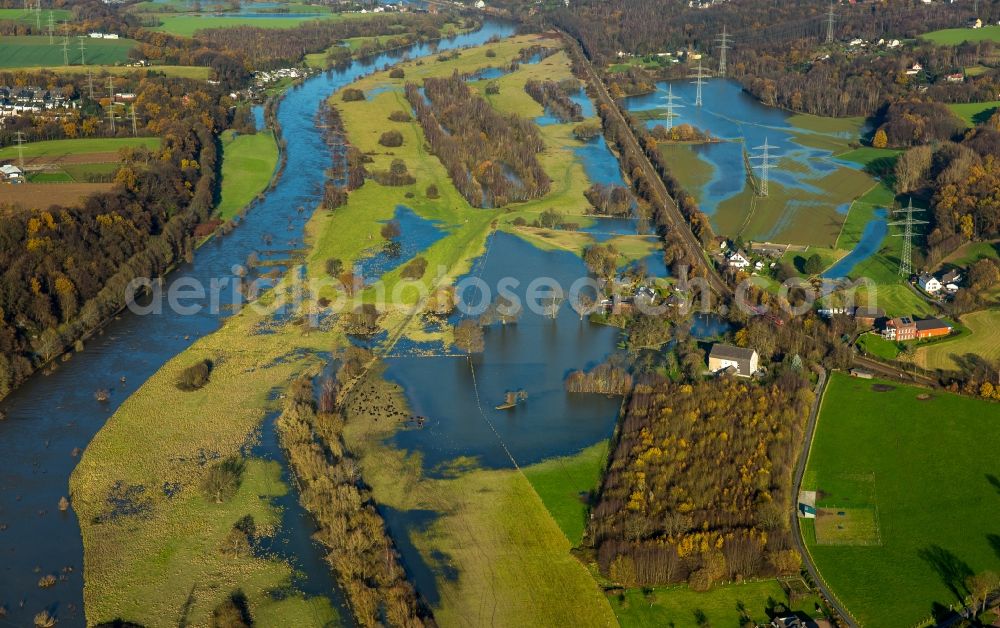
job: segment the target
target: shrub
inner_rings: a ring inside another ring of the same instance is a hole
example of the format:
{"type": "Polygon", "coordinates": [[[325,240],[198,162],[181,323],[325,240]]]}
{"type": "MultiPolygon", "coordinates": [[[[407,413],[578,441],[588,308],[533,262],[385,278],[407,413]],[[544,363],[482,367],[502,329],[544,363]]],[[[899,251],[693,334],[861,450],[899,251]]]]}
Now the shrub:
{"type": "Polygon", "coordinates": [[[527,220],[522,216],[518,216],[511,222],[515,226],[526,226],[527,224],[527,220]]]}
{"type": "Polygon", "coordinates": [[[493,58],[497,56],[495,50],[491,49],[488,49],[485,54],[485,56],[489,58],[493,58]]]}
{"type": "Polygon", "coordinates": [[[210,467],[202,483],[202,489],[206,496],[219,504],[229,500],[237,491],[240,485],[245,462],[239,456],[232,456],[210,467]]]}
{"type": "Polygon", "coordinates": [[[401,234],[401,230],[400,223],[396,220],[391,220],[382,225],[380,231],[380,235],[387,240],[391,240],[400,236],[401,234]]]}
{"type": "Polygon", "coordinates": [[[242,592],[236,592],[214,609],[212,617],[212,628],[248,628],[254,624],[249,610],[247,599],[242,592]]]}
{"type": "Polygon", "coordinates": [[[425,273],[428,264],[426,259],[422,257],[416,257],[404,266],[401,272],[401,277],[408,279],[421,279],[425,273]]]}
{"type": "Polygon", "coordinates": [[[378,143],[383,146],[388,147],[398,147],[403,145],[403,136],[398,130],[391,130],[383,133],[380,137],[378,143]]]}
{"type": "Polygon", "coordinates": [[[325,263],[325,269],[328,275],[335,278],[339,277],[343,271],[343,262],[338,258],[328,258],[325,263]]]}
{"type": "Polygon", "coordinates": [[[487,85],[484,92],[488,95],[496,95],[500,93],[499,85],[496,81],[490,81],[487,85]]]}
{"type": "Polygon", "coordinates": [[[405,73],[403,69],[398,67],[392,69],[389,73],[389,77],[395,79],[401,79],[405,77],[405,73]]]}
{"type": "Polygon", "coordinates": [[[426,189],[426,197],[429,199],[438,199],[440,196],[438,188],[435,184],[430,184],[426,189]]]}
{"type": "Polygon", "coordinates": [[[342,100],[346,102],[362,101],[366,99],[364,92],[362,90],[355,88],[348,88],[343,91],[342,96],[342,100]]]}
{"type": "Polygon", "coordinates": [[[176,384],[177,388],[183,391],[192,391],[200,389],[208,383],[210,374],[212,369],[212,362],[206,359],[192,365],[183,370],[176,384]]]}
{"type": "Polygon", "coordinates": [[[406,112],[401,110],[397,110],[392,112],[389,116],[389,120],[396,122],[408,122],[412,120],[412,116],[406,112]]]}
{"type": "Polygon", "coordinates": [[[813,275],[820,273],[823,270],[824,266],[822,258],[817,254],[813,254],[804,262],[804,270],[806,274],[813,275]]]}

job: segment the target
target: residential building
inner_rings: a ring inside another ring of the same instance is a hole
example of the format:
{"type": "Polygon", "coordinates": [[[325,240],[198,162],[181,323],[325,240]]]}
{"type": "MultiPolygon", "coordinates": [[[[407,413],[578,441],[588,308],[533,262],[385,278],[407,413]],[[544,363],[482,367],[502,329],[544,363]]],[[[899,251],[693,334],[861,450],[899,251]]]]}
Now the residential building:
{"type": "Polygon", "coordinates": [[[739,269],[747,268],[751,264],[748,257],[743,251],[733,250],[727,256],[727,260],[729,267],[739,269]]]}
{"type": "Polygon", "coordinates": [[[709,357],[709,370],[715,373],[727,372],[730,368],[734,374],[743,377],[749,377],[757,372],[759,356],[755,350],[748,348],[743,348],[717,343],[712,348],[709,357]]]}
{"type": "Polygon", "coordinates": [[[942,285],[951,284],[959,284],[962,279],[962,275],[959,269],[955,268],[946,272],[940,276],[939,280],[942,285]]]}
{"type": "Polygon", "coordinates": [[[941,281],[929,273],[923,273],[918,278],[918,286],[928,294],[935,294],[941,290],[942,286],[941,281]]]}
{"type": "Polygon", "coordinates": [[[917,329],[914,321],[911,317],[906,316],[902,317],[898,317],[887,320],[882,330],[882,336],[888,340],[902,341],[911,340],[916,338],[917,329]]]}
{"type": "Polygon", "coordinates": [[[948,74],[945,77],[946,82],[956,83],[960,83],[964,81],[964,75],[961,71],[956,73],[948,74]]]}

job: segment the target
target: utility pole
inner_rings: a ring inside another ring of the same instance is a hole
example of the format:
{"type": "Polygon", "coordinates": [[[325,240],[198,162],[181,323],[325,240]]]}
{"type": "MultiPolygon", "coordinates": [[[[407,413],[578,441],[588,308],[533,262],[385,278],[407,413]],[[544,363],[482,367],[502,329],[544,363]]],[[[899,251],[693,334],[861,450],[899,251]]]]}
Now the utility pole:
{"type": "Polygon", "coordinates": [[[913,229],[914,225],[921,224],[927,224],[927,221],[914,219],[913,214],[925,211],[922,209],[915,209],[912,204],[912,197],[910,197],[907,209],[894,210],[893,214],[905,214],[904,220],[889,223],[889,225],[895,226],[904,225],[904,234],[893,234],[894,236],[903,238],[903,244],[900,261],[899,274],[907,279],[912,273],[912,249],[913,229]]]}
{"type": "Polygon", "coordinates": [[[673,94],[672,89],[672,84],[668,84],[668,94],[664,98],[666,110],[667,129],[673,129],[673,120],[677,115],[674,110],[684,105],[674,104],[674,101],[680,99],[680,97],[673,94]]]}
{"type": "Polygon", "coordinates": [[[23,177],[24,169],[23,148],[22,146],[25,141],[23,131],[16,131],[16,141],[18,149],[18,156],[19,166],[22,172],[23,177]]]}
{"type": "Polygon", "coordinates": [[[769,145],[765,137],[765,144],[753,148],[763,152],[758,155],[751,156],[750,159],[760,159],[761,163],[756,165],[752,167],[761,171],[759,196],[763,197],[767,197],[768,193],[769,171],[777,165],[770,160],[775,156],[768,151],[778,147],[773,145],[769,145]]]}
{"type": "Polygon", "coordinates": [[[54,33],[53,29],[54,25],[54,21],[53,12],[50,10],[48,13],[48,29],[49,43],[50,45],[54,43],[54,33]]]}
{"type": "Polygon", "coordinates": [[[722,34],[717,38],[719,54],[719,66],[718,73],[720,77],[725,77],[727,70],[727,51],[732,47],[729,45],[731,41],[728,36],[725,25],[724,25],[722,34]]]}
{"type": "Polygon", "coordinates": [[[826,43],[832,43],[834,38],[835,5],[831,2],[829,9],[827,18],[827,22],[826,43]]]}
{"type": "Polygon", "coordinates": [[[108,113],[112,134],[115,134],[116,129],[115,128],[114,105],[114,95],[113,80],[110,76],[108,80],[109,98],[109,102],[108,113]]]}
{"type": "Polygon", "coordinates": [[[85,60],[85,36],[78,36],[80,48],[81,60],[81,65],[86,65],[85,60]]]}
{"type": "Polygon", "coordinates": [[[702,96],[702,88],[704,84],[704,79],[710,77],[710,74],[706,74],[703,68],[700,58],[699,61],[696,74],[690,75],[688,76],[697,80],[692,81],[696,86],[696,93],[695,106],[701,107],[703,103],[702,96]]]}

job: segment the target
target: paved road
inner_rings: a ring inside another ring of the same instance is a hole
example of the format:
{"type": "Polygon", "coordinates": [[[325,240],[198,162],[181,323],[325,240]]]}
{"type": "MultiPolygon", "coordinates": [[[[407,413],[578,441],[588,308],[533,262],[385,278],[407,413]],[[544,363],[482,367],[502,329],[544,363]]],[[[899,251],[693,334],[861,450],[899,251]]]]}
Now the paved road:
{"type": "MultiPolygon", "coordinates": [[[[821,403],[827,382],[827,371],[821,367],[820,376],[815,390],[816,394],[805,431],[803,447],[794,472],[792,498],[797,501],[812,444],[821,403]]],[[[796,514],[793,518],[793,538],[805,566],[812,579],[824,597],[850,628],[857,628],[857,624],[847,610],[840,603],[825,584],[806,547],[801,532],[799,518],[796,514]]]]}
{"type": "Polygon", "coordinates": [[[567,33],[560,31],[568,45],[573,47],[587,75],[586,79],[594,88],[597,93],[598,105],[605,104],[623,127],[627,130],[626,139],[629,149],[634,151],[640,158],[640,164],[653,189],[653,193],[657,198],[653,200],[662,207],[671,227],[680,235],[692,259],[705,270],[705,274],[712,289],[719,295],[725,298],[732,298],[733,291],[716,270],[705,258],[704,249],[691,230],[690,226],[669,194],[661,178],[641,147],[616,101],[611,98],[603,82],[584,53],[577,40],[567,33]]]}

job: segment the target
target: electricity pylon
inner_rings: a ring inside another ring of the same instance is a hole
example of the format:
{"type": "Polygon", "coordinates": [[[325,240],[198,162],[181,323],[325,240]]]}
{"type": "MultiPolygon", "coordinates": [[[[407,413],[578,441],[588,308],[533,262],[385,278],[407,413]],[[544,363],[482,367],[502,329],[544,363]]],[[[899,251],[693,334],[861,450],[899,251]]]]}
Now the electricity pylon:
{"type": "Polygon", "coordinates": [[[677,108],[683,107],[683,105],[675,104],[674,100],[679,100],[680,96],[675,96],[672,91],[672,84],[668,84],[668,94],[664,98],[666,110],[667,129],[672,129],[673,125],[673,120],[677,115],[674,110],[677,108]]]}
{"type": "Polygon", "coordinates": [[[834,38],[835,5],[831,2],[828,12],[827,21],[826,43],[832,43],[834,38]]]}
{"type": "Polygon", "coordinates": [[[24,169],[23,148],[22,146],[25,141],[23,131],[17,131],[15,140],[17,144],[19,167],[22,172],[23,177],[24,169]]]}
{"type": "Polygon", "coordinates": [[[689,78],[694,78],[695,80],[691,82],[696,85],[696,91],[695,106],[701,107],[703,103],[702,96],[702,88],[704,84],[704,79],[712,76],[704,70],[700,58],[697,69],[696,74],[689,75],[689,78]]]}
{"type": "Polygon", "coordinates": [[[722,34],[717,38],[719,54],[719,66],[718,73],[720,77],[725,77],[727,70],[727,51],[732,47],[728,44],[732,43],[727,33],[725,25],[724,25],[722,34]]]}
{"type": "Polygon", "coordinates": [[[54,33],[53,29],[54,25],[54,18],[51,9],[48,13],[48,31],[49,43],[50,45],[54,43],[54,33]]]}
{"type": "Polygon", "coordinates": [[[769,171],[777,165],[770,160],[775,156],[768,151],[778,147],[773,145],[769,145],[765,137],[765,144],[756,147],[752,150],[759,150],[763,152],[758,155],[751,156],[750,159],[760,159],[761,163],[752,167],[761,171],[759,195],[763,197],[767,197],[768,193],[769,171]]]}
{"type": "Polygon", "coordinates": [[[110,76],[108,80],[109,98],[109,105],[108,112],[112,134],[115,134],[115,127],[114,106],[115,102],[114,95],[113,80],[110,76]]]}
{"type": "Polygon", "coordinates": [[[910,197],[907,209],[894,210],[893,214],[905,214],[904,220],[889,223],[889,225],[897,226],[901,225],[904,226],[904,234],[893,234],[894,236],[903,238],[903,244],[900,261],[899,274],[904,277],[909,277],[912,272],[912,249],[913,229],[914,225],[921,224],[927,224],[928,221],[914,219],[913,214],[924,211],[925,210],[912,207],[912,197],[910,197]]]}
{"type": "Polygon", "coordinates": [[[81,65],[86,65],[85,60],[85,42],[86,36],[78,36],[80,47],[81,61],[81,65]]]}
{"type": "Polygon", "coordinates": [[[62,43],[63,53],[64,66],[69,66],[69,56],[68,52],[69,42],[68,37],[64,34],[62,43]]]}

